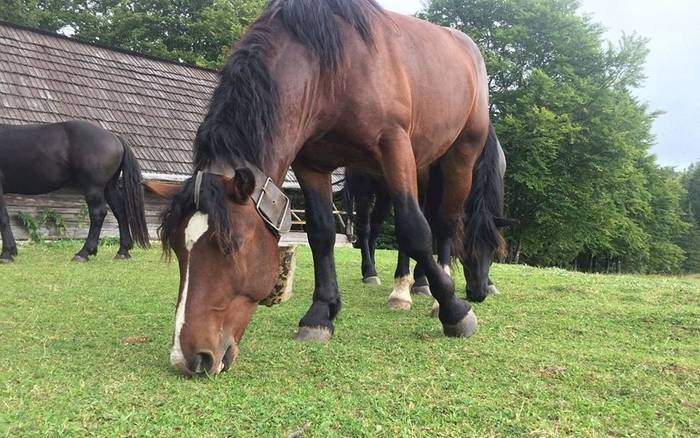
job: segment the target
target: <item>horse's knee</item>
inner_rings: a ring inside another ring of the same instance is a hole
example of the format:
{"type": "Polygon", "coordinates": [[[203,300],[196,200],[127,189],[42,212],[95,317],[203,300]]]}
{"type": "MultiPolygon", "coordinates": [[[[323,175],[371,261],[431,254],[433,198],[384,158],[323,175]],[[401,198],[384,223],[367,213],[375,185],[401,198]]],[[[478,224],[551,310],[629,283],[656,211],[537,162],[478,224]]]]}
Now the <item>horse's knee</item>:
{"type": "Polygon", "coordinates": [[[432,254],[432,238],[430,229],[426,220],[420,214],[409,215],[402,217],[396,219],[396,238],[400,249],[406,253],[412,258],[422,261],[421,259],[432,254]]]}

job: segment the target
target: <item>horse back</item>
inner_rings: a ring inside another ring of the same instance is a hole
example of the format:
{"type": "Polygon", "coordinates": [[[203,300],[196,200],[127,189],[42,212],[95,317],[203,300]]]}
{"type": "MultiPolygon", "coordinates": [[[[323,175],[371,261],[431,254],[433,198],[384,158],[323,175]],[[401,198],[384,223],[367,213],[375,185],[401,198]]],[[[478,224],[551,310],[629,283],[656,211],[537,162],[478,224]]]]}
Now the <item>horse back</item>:
{"type": "Polygon", "coordinates": [[[469,37],[457,31],[440,27],[412,17],[387,12],[374,18],[373,25],[375,40],[375,47],[369,47],[348,27],[346,34],[348,45],[344,113],[338,119],[341,123],[335,128],[357,137],[357,143],[371,143],[380,139],[383,133],[398,129],[409,133],[417,163],[422,167],[442,156],[465,130],[484,132],[488,129],[488,79],[483,59],[477,47],[469,37]]]}

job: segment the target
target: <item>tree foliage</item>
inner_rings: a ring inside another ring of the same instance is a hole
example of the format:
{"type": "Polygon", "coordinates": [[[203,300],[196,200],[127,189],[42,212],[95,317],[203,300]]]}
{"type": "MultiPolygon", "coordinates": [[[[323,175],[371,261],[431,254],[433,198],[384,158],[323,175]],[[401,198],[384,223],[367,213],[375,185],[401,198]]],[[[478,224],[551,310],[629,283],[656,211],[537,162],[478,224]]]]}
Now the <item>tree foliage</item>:
{"type": "Polygon", "coordinates": [[[646,40],[635,35],[624,36],[617,46],[603,44],[603,28],[578,12],[579,4],[574,0],[432,0],[420,16],[434,22],[459,29],[471,36],[482,49],[491,78],[492,111],[509,163],[507,178],[507,214],[520,220],[522,225],[508,234],[512,259],[538,265],[555,265],[598,271],[678,272],[687,256],[679,244],[688,228],[681,211],[681,186],[674,171],[659,168],[649,151],[655,140],[650,130],[656,115],[634,97],[632,91],[644,83],[643,68],[647,53],[646,40]]]}
{"type": "Polygon", "coordinates": [[[682,246],[688,256],[684,265],[684,271],[689,272],[700,273],[700,162],[693,165],[682,175],[681,180],[684,190],[682,204],[683,211],[687,221],[691,224],[683,240],[682,246]]]}
{"type": "Polygon", "coordinates": [[[51,31],[66,30],[81,39],[176,61],[180,61],[204,67],[217,68],[222,65],[231,46],[240,36],[248,25],[257,17],[264,6],[265,0],[45,0],[5,0],[0,7],[0,18],[6,20],[51,31]]]}

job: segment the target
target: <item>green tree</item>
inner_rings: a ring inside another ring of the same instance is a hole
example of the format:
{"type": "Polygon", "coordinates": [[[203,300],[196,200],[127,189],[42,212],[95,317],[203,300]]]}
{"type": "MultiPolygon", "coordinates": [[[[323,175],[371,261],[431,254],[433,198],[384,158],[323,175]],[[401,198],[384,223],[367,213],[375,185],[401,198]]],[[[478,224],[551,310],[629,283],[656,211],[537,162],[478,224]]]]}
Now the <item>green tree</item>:
{"type": "Polygon", "coordinates": [[[687,258],[684,264],[684,271],[694,273],[700,273],[700,163],[696,163],[683,173],[681,181],[685,191],[682,203],[684,212],[688,221],[691,225],[682,240],[681,245],[686,253],[687,258]]]}
{"type": "Polygon", "coordinates": [[[27,26],[39,28],[50,31],[56,31],[64,27],[66,10],[73,7],[73,0],[3,0],[0,4],[0,19],[3,20],[27,26]]]}
{"type": "Polygon", "coordinates": [[[75,37],[171,60],[185,62],[204,67],[217,68],[222,65],[231,46],[264,8],[265,0],[141,0],[137,1],[121,0],[7,0],[9,4],[0,6],[0,18],[26,25],[39,27],[52,32],[65,28],[73,32],[75,37]]]}
{"type": "Polygon", "coordinates": [[[522,225],[508,234],[512,259],[538,265],[556,265],[601,271],[617,270],[670,272],[680,270],[684,255],[677,243],[685,225],[681,217],[679,188],[672,175],[657,166],[648,149],[655,142],[650,130],[656,114],[633,97],[632,91],[644,82],[643,67],[647,55],[646,40],[635,35],[624,36],[617,46],[603,43],[603,28],[578,12],[579,4],[576,0],[431,0],[420,16],[442,25],[458,28],[472,37],[481,48],[489,70],[493,117],[509,162],[507,178],[507,210],[509,215],[519,219],[522,225]]]}

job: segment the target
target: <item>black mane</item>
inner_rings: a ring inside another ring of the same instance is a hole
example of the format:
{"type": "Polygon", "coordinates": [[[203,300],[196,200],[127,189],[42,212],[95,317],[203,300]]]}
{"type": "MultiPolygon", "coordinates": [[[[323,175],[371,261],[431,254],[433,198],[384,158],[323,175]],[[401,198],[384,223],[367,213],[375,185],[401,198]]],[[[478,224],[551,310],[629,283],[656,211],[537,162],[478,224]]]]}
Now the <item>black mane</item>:
{"type": "Polygon", "coordinates": [[[370,24],[370,14],[383,11],[374,0],[271,0],[260,17],[236,46],[222,72],[220,82],[213,94],[208,113],[198,131],[194,149],[194,164],[196,169],[201,169],[215,161],[224,161],[235,166],[242,158],[262,168],[271,155],[270,147],[275,130],[278,124],[279,86],[269,72],[267,61],[273,49],[275,22],[281,23],[282,27],[310,50],[318,60],[323,74],[334,75],[341,66],[344,52],[343,35],[334,16],[340,17],[355,29],[368,45],[374,45],[370,24]]]}
{"type": "MultiPolygon", "coordinates": [[[[211,98],[209,111],[199,129],[194,144],[194,168],[200,170],[215,162],[223,162],[239,168],[243,159],[261,168],[272,157],[271,144],[279,119],[279,86],[272,76],[267,63],[274,50],[274,41],[280,26],[310,50],[318,60],[322,73],[332,78],[342,65],[344,49],[343,35],[337,23],[336,15],[352,26],[369,46],[373,46],[370,18],[371,14],[383,12],[374,0],[270,0],[265,10],[235,47],[220,75],[221,79],[211,98]]],[[[201,200],[199,210],[208,214],[214,236],[225,254],[236,249],[226,207],[226,200],[221,182],[216,178],[205,176],[200,192],[201,200]]],[[[197,208],[194,204],[194,183],[190,179],[162,215],[160,233],[165,254],[170,254],[174,232],[184,218],[193,213],[197,208]]]]}

